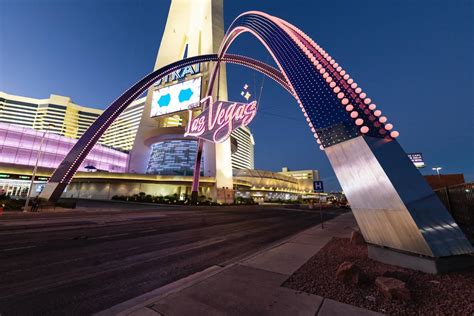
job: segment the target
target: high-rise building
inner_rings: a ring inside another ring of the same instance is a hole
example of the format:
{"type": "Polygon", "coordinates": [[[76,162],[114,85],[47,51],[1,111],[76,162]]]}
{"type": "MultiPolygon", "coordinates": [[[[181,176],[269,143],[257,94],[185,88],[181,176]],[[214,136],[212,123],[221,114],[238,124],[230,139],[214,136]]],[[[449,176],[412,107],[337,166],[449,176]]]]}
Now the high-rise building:
{"type": "MultiPolygon", "coordinates": [[[[43,99],[31,98],[0,92],[0,122],[9,124],[13,124],[33,128],[37,130],[46,130],[50,133],[61,135],[69,138],[78,139],[87,129],[103,112],[103,110],[83,106],[73,103],[69,97],[61,96],[52,94],[49,98],[43,99]]],[[[141,98],[134,101],[118,118],[110,127],[99,141],[100,144],[116,149],[124,151],[129,151],[132,147],[144,105],[145,99],[141,98]]]]}
{"type": "Polygon", "coordinates": [[[254,169],[254,146],[255,144],[253,136],[249,128],[247,127],[241,127],[232,132],[231,136],[232,152],[232,169],[254,169]]]}

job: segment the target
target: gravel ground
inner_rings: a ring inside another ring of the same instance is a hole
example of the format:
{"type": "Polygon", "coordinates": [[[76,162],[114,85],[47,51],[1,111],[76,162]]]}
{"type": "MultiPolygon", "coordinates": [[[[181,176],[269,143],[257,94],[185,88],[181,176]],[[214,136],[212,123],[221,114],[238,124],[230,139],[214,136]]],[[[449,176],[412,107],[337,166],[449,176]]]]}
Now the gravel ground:
{"type": "Polygon", "coordinates": [[[440,275],[433,275],[407,269],[400,268],[385,264],[369,259],[367,255],[367,247],[352,245],[348,238],[334,238],[284,283],[285,287],[318,295],[345,303],[388,314],[397,315],[474,315],[474,268],[456,273],[448,273],[440,275]],[[387,271],[402,271],[409,274],[406,287],[411,291],[411,301],[407,302],[395,301],[388,301],[378,292],[374,283],[375,279],[387,271]],[[361,268],[365,275],[363,281],[358,285],[353,287],[343,284],[336,280],[336,272],[338,265],[345,261],[351,261],[361,268]]]}

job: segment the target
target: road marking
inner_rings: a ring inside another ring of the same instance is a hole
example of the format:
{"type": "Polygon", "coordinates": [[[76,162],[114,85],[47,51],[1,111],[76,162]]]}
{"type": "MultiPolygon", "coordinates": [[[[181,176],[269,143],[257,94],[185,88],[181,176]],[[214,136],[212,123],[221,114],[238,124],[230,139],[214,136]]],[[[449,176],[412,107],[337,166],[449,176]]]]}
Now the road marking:
{"type": "Polygon", "coordinates": [[[11,248],[3,249],[3,251],[12,251],[16,250],[25,249],[35,248],[36,246],[34,245],[32,246],[27,246],[21,247],[11,248]]]}

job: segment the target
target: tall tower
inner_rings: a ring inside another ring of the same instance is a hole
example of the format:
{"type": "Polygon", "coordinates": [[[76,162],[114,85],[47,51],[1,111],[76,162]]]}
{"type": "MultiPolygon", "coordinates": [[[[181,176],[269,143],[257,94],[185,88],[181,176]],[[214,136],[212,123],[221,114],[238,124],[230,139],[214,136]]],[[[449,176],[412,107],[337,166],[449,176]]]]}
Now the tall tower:
{"type": "MultiPolygon", "coordinates": [[[[188,118],[187,110],[173,111],[163,115],[154,115],[157,106],[161,107],[160,100],[153,96],[157,90],[167,88],[172,91],[172,86],[194,79],[199,79],[201,94],[206,92],[209,79],[209,73],[213,65],[206,64],[194,69],[197,74],[192,71],[184,71],[188,76],[184,77],[183,72],[172,75],[158,85],[149,89],[146,101],[132,151],[130,155],[129,172],[138,173],[152,173],[157,170],[179,174],[181,168],[186,174],[186,166],[180,163],[184,160],[189,161],[189,154],[194,152],[198,144],[195,140],[184,137],[184,131],[188,118]],[[172,161],[177,162],[170,169],[164,170],[162,165],[172,161]],[[180,158],[171,156],[178,151],[184,156],[180,158]],[[150,162],[150,157],[161,157],[155,161],[150,162]],[[162,167],[156,167],[161,163],[162,167]]],[[[204,54],[217,53],[224,35],[223,10],[223,0],[172,0],[165,28],[159,49],[154,69],[155,70],[181,59],[204,54]]],[[[203,152],[204,160],[202,171],[204,175],[216,178],[216,188],[233,188],[231,157],[231,148],[230,139],[220,144],[205,143],[203,152]]],[[[215,96],[222,100],[227,100],[227,87],[225,65],[220,70],[219,81],[215,96]]],[[[172,103],[173,92],[162,94],[165,104],[172,103]]]]}

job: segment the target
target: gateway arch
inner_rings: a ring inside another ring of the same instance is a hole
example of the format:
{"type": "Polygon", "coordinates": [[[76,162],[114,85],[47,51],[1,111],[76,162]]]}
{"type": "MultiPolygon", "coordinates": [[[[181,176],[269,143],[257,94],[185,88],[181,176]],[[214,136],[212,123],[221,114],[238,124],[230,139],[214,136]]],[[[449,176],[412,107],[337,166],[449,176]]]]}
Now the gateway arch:
{"type": "Polygon", "coordinates": [[[88,153],[114,119],[137,97],[162,77],[184,66],[199,62],[218,61],[210,79],[208,94],[212,94],[213,82],[217,76],[220,62],[233,62],[253,68],[273,78],[294,96],[316,141],[327,156],[346,195],[365,240],[372,244],[429,257],[442,257],[473,253],[473,248],[453,219],[407,156],[397,141],[398,132],[393,130],[393,126],[351,76],[321,47],[299,29],[285,21],[261,12],[251,11],[237,17],[228,30],[217,55],[196,56],[163,67],[143,78],[113,102],[79,140],[53,174],[40,197],[57,200],[88,153]],[[244,32],[250,32],[265,46],[278,66],[278,70],[260,62],[226,53],[233,41],[244,32]]]}

